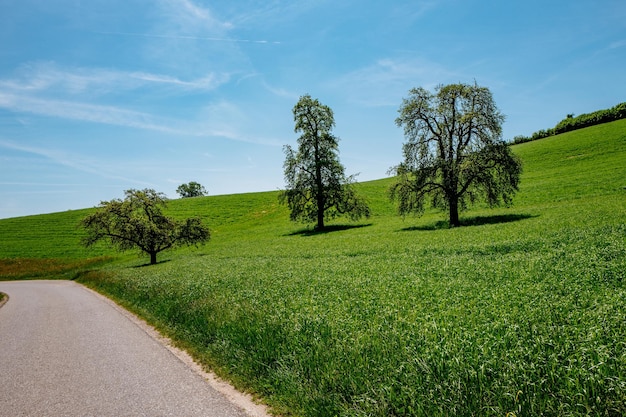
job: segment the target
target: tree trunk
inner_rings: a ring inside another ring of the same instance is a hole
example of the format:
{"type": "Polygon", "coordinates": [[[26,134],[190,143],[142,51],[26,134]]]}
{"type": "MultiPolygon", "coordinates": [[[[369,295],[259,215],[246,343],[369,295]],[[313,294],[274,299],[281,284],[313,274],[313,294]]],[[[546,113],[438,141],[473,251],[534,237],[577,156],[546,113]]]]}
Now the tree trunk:
{"type": "Polygon", "coordinates": [[[316,230],[320,230],[324,229],[324,214],[323,205],[320,209],[320,207],[318,207],[317,214],[317,223],[316,230]]]}
{"type": "Polygon", "coordinates": [[[155,265],[157,262],[157,252],[150,252],[150,263],[151,265],[155,265]]]}
{"type": "Polygon", "coordinates": [[[322,177],[322,163],[320,155],[319,144],[320,138],[316,136],[315,145],[315,161],[316,169],[315,176],[316,186],[317,220],[317,224],[316,229],[321,231],[324,227],[324,222],[325,200],[326,200],[325,195],[324,185],[322,177]]]}
{"type": "Polygon", "coordinates": [[[459,227],[460,223],[458,211],[458,198],[459,197],[455,196],[450,198],[449,205],[449,221],[450,227],[459,227]]]}

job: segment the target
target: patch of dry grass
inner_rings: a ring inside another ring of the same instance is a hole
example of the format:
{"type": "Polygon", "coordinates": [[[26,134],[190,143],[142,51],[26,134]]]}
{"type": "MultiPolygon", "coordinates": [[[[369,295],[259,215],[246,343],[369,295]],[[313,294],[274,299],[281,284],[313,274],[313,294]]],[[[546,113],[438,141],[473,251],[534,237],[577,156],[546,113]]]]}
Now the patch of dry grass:
{"type": "Polygon", "coordinates": [[[16,280],[41,278],[50,279],[72,279],[82,271],[95,267],[113,259],[109,257],[98,257],[81,260],[51,259],[16,258],[8,259],[0,259],[0,279],[5,280],[16,280]]]}

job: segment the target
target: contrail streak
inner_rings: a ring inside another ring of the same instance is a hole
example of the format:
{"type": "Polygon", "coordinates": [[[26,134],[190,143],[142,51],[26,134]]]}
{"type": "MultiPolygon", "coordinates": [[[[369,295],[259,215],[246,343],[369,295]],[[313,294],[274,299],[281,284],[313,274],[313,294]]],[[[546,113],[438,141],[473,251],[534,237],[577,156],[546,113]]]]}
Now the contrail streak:
{"type": "Polygon", "coordinates": [[[214,41],[221,42],[244,43],[271,44],[280,44],[281,42],[277,41],[257,40],[228,38],[206,37],[182,35],[167,35],[149,34],[126,32],[93,32],[95,33],[107,35],[125,36],[146,37],[151,38],[174,39],[197,40],[214,41]]]}

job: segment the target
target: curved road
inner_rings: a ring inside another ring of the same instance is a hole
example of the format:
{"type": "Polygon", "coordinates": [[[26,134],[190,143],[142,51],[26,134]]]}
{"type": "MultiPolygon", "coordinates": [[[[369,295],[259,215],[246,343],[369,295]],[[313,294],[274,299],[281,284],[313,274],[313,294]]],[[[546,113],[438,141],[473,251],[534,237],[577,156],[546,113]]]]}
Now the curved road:
{"type": "Polygon", "coordinates": [[[235,405],[209,384],[207,380],[148,332],[129,314],[109,301],[80,285],[69,281],[17,281],[13,282],[0,282],[0,291],[9,295],[9,301],[0,308],[0,416],[201,416],[242,417],[248,415],[259,415],[252,406],[247,413],[242,409],[250,405],[235,405]]]}

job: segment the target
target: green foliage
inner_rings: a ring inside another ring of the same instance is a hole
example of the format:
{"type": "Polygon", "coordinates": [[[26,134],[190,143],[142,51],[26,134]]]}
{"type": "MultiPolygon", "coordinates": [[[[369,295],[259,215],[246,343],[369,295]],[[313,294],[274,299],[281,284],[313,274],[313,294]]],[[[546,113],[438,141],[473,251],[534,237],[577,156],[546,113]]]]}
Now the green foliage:
{"type": "Polygon", "coordinates": [[[497,109],[489,89],[475,85],[455,84],[437,87],[434,94],[422,88],[411,89],[409,99],[404,99],[395,123],[403,128],[407,141],[403,146],[404,161],[391,170],[399,179],[390,189],[390,198],[398,201],[399,214],[423,213],[428,198],[434,207],[449,210],[449,222],[451,226],[460,226],[458,211],[480,199],[486,200],[491,207],[502,203],[509,205],[518,187],[521,171],[521,163],[501,139],[501,125],[504,119],[497,109]]]}
{"type": "Polygon", "coordinates": [[[208,193],[206,189],[200,184],[194,181],[185,184],[181,184],[176,191],[182,198],[188,198],[206,196],[208,193]]]}
{"type": "Polygon", "coordinates": [[[164,215],[162,210],[166,205],[166,197],[162,194],[150,189],[140,191],[131,189],[125,191],[126,198],[122,200],[116,199],[106,202],[102,202],[97,210],[83,219],[81,223],[87,233],[82,242],[88,247],[102,240],[108,241],[112,245],[122,251],[138,249],[150,255],[150,264],[156,264],[158,253],[179,245],[194,245],[206,242],[210,237],[209,229],[204,226],[199,218],[195,217],[188,218],[181,222],[164,215]]]}
{"type": "Polygon", "coordinates": [[[568,114],[565,119],[561,120],[555,127],[535,132],[529,137],[520,135],[513,138],[513,144],[519,144],[524,143],[571,131],[626,118],[626,103],[621,103],[609,109],[596,111],[588,114],[582,114],[576,117],[572,114],[568,114]]]}
{"type": "MultiPolygon", "coordinates": [[[[426,210],[421,218],[398,218],[385,192],[395,178],[353,185],[369,202],[373,214],[369,222],[350,226],[332,222],[326,233],[302,233],[289,222],[287,208],[277,203],[277,192],[219,196],[171,201],[166,213],[180,220],[196,213],[212,221],[212,244],[200,252],[179,248],[168,253],[171,261],[140,269],[133,258],[107,264],[95,273],[83,274],[78,281],[105,293],[146,318],[191,351],[200,362],[264,399],[283,415],[320,416],[479,416],[613,416],[626,415],[626,192],[626,119],[510,148],[525,164],[514,209],[489,210],[479,204],[459,220],[468,227],[447,229],[434,210],[426,210]]],[[[53,252],[56,247],[76,241],[74,221],[86,212],[64,213],[0,221],[0,258],[16,252],[12,245],[27,253],[76,257],[77,252],[53,252]],[[25,244],[16,238],[6,245],[4,237],[27,236],[25,244]],[[53,228],[59,240],[42,227],[53,228]]]]}
{"type": "Polygon", "coordinates": [[[626,118],[626,103],[621,103],[609,109],[593,112],[588,114],[584,114],[574,117],[567,117],[557,124],[554,129],[554,134],[558,134],[595,125],[626,118]]]}
{"type": "Polygon", "coordinates": [[[347,215],[355,221],[364,216],[369,218],[370,210],[364,200],[358,196],[353,185],[354,176],[346,177],[338,156],[338,138],[332,135],[331,131],[335,124],[332,110],[306,94],[298,101],[293,110],[296,133],[300,133],[297,151],[287,145],[284,149],[286,156],[284,167],[286,189],[280,195],[280,201],[289,207],[291,219],[295,221],[316,222],[316,229],[324,229],[324,220],[334,218],[339,215],[347,215]]]}

